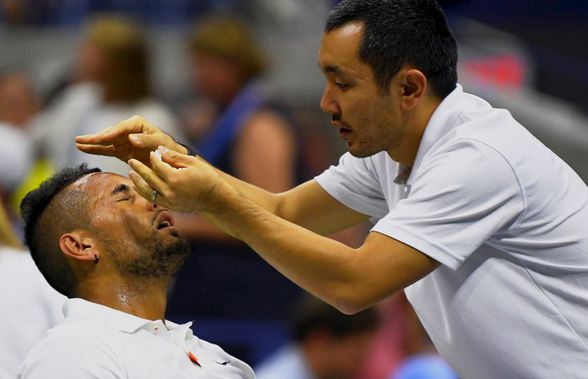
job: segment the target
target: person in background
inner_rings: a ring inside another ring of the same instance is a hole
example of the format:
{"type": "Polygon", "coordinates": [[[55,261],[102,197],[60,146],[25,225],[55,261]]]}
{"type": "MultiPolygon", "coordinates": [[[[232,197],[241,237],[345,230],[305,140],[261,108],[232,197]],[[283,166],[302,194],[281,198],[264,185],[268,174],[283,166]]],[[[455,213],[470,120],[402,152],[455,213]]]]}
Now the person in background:
{"type": "MultiPolygon", "coordinates": [[[[267,60],[244,21],[233,17],[217,15],[205,18],[198,22],[188,41],[193,83],[197,95],[196,99],[183,110],[184,133],[188,136],[191,146],[203,157],[236,176],[272,192],[279,192],[291,187],[299,180],[297,155],[299,147],[296,129],[282,107],[269,99],[269,95],[262,85],[263,76],[268,68],[267,60]]],[[[196,221],[179,225],[188,236],[211,238],[215,235],[210,229],[203,229],[196,221]]]]}
{"type": "MultiPolygon", "coordinates": [[[[299,181],[299,144],[297,131],[284,110],[272,101],[262,86],[262,78],[268,67],[267,60],[244,22],[233,17],[216,15],[198,22],[188,41],[194,85],[198,96],[190,111],[183,112],[185,131],[193,148],[200,154],[232,174],[272,192],[284,191],[299,181]]],[[[251,320],[260,319],[285,323],[286,312],[292,300],[299,296],[300,290],[269,267],[244,244],[221,232],[198,215],[176,214],[177,228],[192,241],[193,253],[185,266],[180,270],[171,295],[169,313],[180,318],[207,317],[211,319],[251,320]]],[[[263,343],[263,337],[259,337],[254,343],[263,343]]],[[[240,341],[238,345],[247,345],[249,341],[240,341]]],[[[238,335],[247,335],[242,331],[234,331],[238,335]]]]}
{"type": "Polygon", "coordinates": [[[147,114],[160,122],[163,130],[181,138],[174,116],[162,103],[155,99],[152,90],[150,75],[150,58],[147,44],[140,25],[133,20],[122,16],[105,14],[92,17],[87,25],[84,38],[78,50],[70,84],[56,97],[45,111],[35,120],[34,127],[38,148],[42,150],[57,169],[70,165],[85,162],[108,171],[126,174],[128,167],[122,163],[100,158],[89,159],[78,152],[70,139],[77,134],[98,131],[122,118],[126,118],[136,114],[147,114]]]}
{"type": "Polygon", "coordinates": [[[357,379],[389,379],[391,373],[395,371],[406,359],[414,354],[419,354],[423,352],[434,352],[431,342],[403,293],[398,293],[383,301],[376,306],[380,320],[379,327],[369,348],[368,357],[357,379]]]}
{"type": "Polygon", "coordinates": [[[45,332],[63,319],[61,309],[66,298],[51,288],[36,267],[30,255],[23,247],[14,232],[4,207],[0,203],[0,303],[2,307],[0,314],[0,378],[14,378],[27,353],[41,339],[45,332]]]}
{"type": "Polygon", "coordinates": [[[190,252],[189,243],[177,233],[171,213],[164,208],[155,205],[138,196],[128,178],[81,166],[62,170],[26,196],[21,205],[22,216],[25,223],[25,239],[35,263],[53,288],[68,297],[63,308],[65,319],[31,350],[16,377],[35,379],[55,378],[68,379],[101,378],[200,378],[253,379],[255,374],[247,364],[229,355],[217,346],[193,336],[190,323],[179,325],[165,319],[168,286],[172,276],[183,263],[190,252]]]}
{"type": "Polygon", "coordinates": [[[404,361],[400,366],[388,379],[459,379],[457,375],[442,358],[435,354],[420,354],[411,357],[404,361]]]}
{"type": "Polygon", "coordinates": [[[0,202],[10,211],[9,205],[13,194],[26,177],[33,164],[35,158],[33,142],[29,134],[28,127],[30,121],[38,109],[38,102],[26,73],[11,69],[0,73],[0,202]]]}
{"type": "Polygon", "coordinates": [[[376,312],[372,307],[354,315],[345,315],[327,304],[311,296],[307,295],[300,299],[293,308],[290,325],[293,342],[280,350],[255,368],[257,379],[351,379],[356,378],[369,352],[368,347],[372,340],[378,325],[378,317],[376,312]]]}

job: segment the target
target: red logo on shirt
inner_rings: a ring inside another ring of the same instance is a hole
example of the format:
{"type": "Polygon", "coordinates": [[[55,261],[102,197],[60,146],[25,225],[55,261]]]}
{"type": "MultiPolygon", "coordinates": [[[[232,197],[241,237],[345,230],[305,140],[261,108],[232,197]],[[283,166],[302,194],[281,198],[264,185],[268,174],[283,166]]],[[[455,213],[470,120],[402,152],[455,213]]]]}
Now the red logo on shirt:
{"type": "Polygon", "coordinates": [[[191,352],[188,352],[188,356],[191,361],[200,367],[202,367],[196,356],[191,352]]]}

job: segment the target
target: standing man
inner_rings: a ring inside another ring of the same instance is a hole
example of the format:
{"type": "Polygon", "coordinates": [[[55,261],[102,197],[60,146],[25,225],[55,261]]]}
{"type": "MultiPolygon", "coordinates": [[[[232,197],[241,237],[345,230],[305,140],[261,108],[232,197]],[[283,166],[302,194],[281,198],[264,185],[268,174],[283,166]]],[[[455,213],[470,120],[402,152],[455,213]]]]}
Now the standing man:
{"type": "Polygon", "coordinates": [[[90,153],[111,155],[130,162],[131,178],[142,195],[174,209],[198,212],[250,245],[266,261],[297,284],[346,313],[358,312],[403,288],[440,353],[464,379],[583,377],[588,370],[588,239],[588,188],[574,171],[503,110],[493,109],[486,101],[465,92],[456,82],[456,46],[440,6],[433,0],[344,0],[330,12],[319,53],[319,64],[327,79],[320,107],[332,115],[332,123],[347,142],[349,150],[336,165],[314,179],[282,194],[271,194],[221,173],[199,158],[181,154],[187,151],[138,116],[96,135],[77,138],[79,149],[90,153]],[[354,249],[322,236],[370,218],[376,224],[361,247],[354,249]],[[147,151],[162,144],[163,163],[147,151]]]}

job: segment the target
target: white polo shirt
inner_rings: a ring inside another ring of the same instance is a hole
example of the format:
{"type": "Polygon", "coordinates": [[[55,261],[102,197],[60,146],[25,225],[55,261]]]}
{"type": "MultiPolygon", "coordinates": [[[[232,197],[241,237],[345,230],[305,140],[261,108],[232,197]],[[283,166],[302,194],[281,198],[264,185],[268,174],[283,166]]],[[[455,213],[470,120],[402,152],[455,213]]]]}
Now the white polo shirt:
{"type": "Polygon", "coordinates": [[[336,167],[332,167],[316,178],[319,184],[338,201],[355,210],[373,217],[375,231],[389,236],[411,246],[441,263],[437,270],[406,289],[406,293],[440,353],[463,378],[485,379],[508,378],[588,378],[588,187],[570,167],[534,137],[505,110],[494,109],[484,100],[465,93],[459,85],[436,109],[425,131],[411,172],[405,182],[396,177],[400,167],[384,152],[360,160],[345,153],[336,167]]]}
{"type": "Polygon", "coordinates": [[[143,319],[108,307],[76,298],[68,300],[64,307],[65,321],[49,331],[48,336],[31,350],[16,378],[44,379],[49,378],[71,379],[94,378],[106,379],[123,378],[131,379],[140,378],[165,379],[197,378],[250,379],[256,377],[248,365],[225,352],[219,347],[202,340],[192,334],[191,323],[180,325],[167,321],[143,319]]]}

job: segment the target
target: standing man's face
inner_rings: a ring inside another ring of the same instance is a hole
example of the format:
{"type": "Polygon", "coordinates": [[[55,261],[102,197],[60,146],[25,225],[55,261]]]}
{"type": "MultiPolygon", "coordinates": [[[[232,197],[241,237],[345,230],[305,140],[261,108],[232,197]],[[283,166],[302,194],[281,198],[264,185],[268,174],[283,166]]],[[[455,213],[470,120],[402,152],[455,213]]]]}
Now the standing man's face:
{"type": "Polygon", "coordinates": [[[363,27],[361,23],[350,23],[324,34],[319,52],[319,65],[327,80],[323,95],[320,104],[323,111],[332,115],[332,125],[338,128],[340,137],[346,140],[349,152],[356,157],[366,157],[382,151],[390,151],[400,144],[404,135],[404,126],[399,106],[398,96],[394,90],[394,78],[392,81],[389,94],[381,94],[375,82],[371,68],[359,59],[359,49],[363,33],[363,27]]]}
{"type": "Polygon", "coordinates": [[[189,253],[189,244],[185,239],[181,238],[173,225],[173,218],[168,210],[152,204],[143,198],[134,190],[133,183],[127,178],[118,175],[107,173],[96,173],[90,175],[80,183],[84,190],[89,193],[92,199],[89,210],[93,228],[101,244],[101,248],[116,270],[125,275],[160,277],[173,274],[181,265],[189,253]]]}

